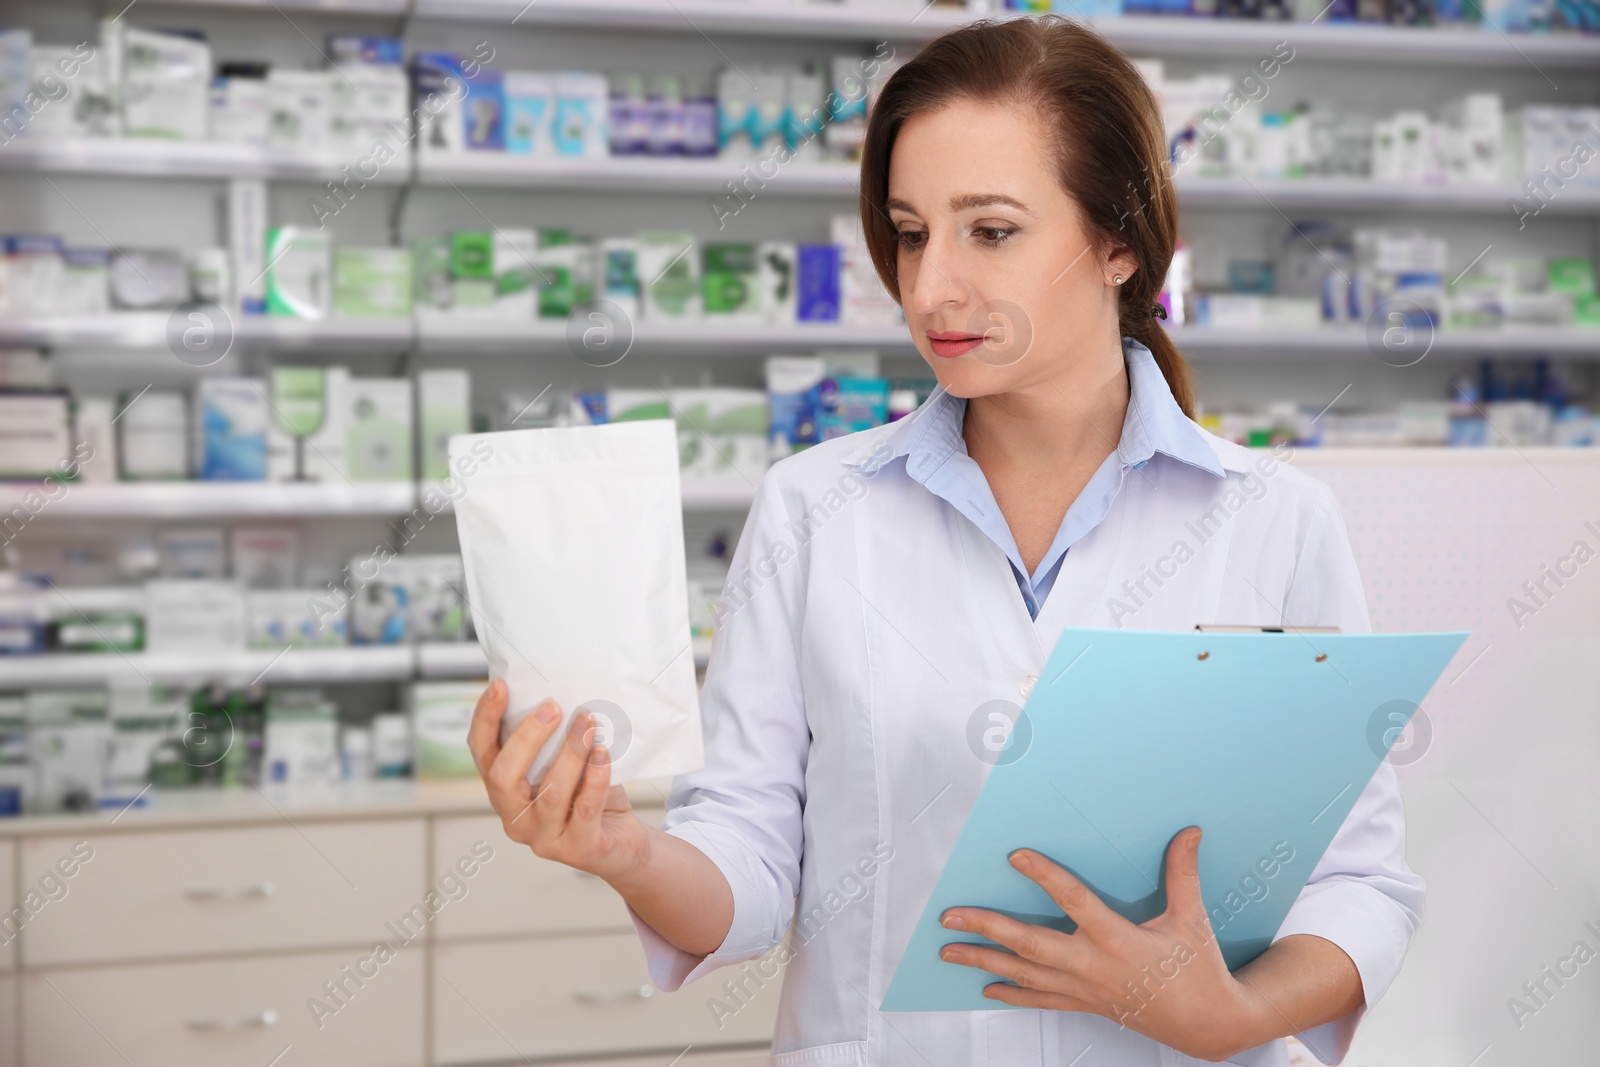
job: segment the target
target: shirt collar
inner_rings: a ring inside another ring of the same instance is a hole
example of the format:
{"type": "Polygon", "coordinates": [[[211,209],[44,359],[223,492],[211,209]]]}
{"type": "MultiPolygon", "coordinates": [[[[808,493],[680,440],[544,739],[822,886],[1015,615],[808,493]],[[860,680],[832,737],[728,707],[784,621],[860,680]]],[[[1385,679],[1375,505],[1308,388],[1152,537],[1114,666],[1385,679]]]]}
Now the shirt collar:
{"type": "MultiPolygon", "coordinates": [[[[1139,468],[1159,453],[1220,478],[1226,475],[1223,466],[1202,430],[1179,407],[1149,348],[1132,338],[1123,337],[1122,346],[1130,384],[1130,400],[1116,451],[1121,463],[1127,468],[1139,468]]],[[[938,388],[913,412],[905,417],[868,456],[853,455],[844,461],[860,473],[871,475],[896,457],[907,457],[907,472],[921,482],[956,450],[965,448],[962,430],[966,401],[938,388]]]]}

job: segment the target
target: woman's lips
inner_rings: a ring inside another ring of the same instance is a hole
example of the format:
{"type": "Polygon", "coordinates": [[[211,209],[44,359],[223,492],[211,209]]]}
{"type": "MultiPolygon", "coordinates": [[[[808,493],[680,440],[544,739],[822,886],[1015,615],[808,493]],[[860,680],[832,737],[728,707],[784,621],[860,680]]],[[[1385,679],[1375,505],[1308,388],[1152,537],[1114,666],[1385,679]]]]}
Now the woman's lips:
{"type": "Polygon", "coordinates": [[[984,336],[963,332],[929,331],[927,335],[932,351],[939,356],[947,358],[958,357],[982,345],[985,340],[984,336]]]}

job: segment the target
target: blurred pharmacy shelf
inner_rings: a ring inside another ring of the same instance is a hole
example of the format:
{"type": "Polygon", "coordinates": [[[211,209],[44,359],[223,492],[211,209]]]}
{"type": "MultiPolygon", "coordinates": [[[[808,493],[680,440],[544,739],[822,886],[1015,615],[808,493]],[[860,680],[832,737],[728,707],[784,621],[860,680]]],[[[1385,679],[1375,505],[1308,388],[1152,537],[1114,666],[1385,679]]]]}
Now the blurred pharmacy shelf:
{"type": "Polygon", "coordinates": [[[757,487],[748,482],[731,478],[724,482],[710,482],[706,483],[684,482],[681,487],[684,509],[694,511],[741,510],[748,507],[754,498],[757,487]]]}
{"type": "Polygon", "coordinates": [[[449,643],[435,642],[415,645],[416,673],[423,678],[481,678],[487,675],[488,668],[487,661],[479,645],[474,642],[449,643]]]}
{"type": "MultiPolygon", "coordinates": [[[[705,194],[732,197],[730,181],[759,192],[762,196],[856,196],[860,172],[852,165],[793,161],[767,171],[749,160],[632,157],[544,158],[500,151],[423,153],[416,158],[414,178],[419,185],[705,194]]],[[[144,140],[29,141],[20,139],[0,149],[0,169],[53,173],[186,178],[250,177],[318,181],[336,177],[348,159],[221,143],[144,140]]],[[[1419,184],[1348,179],[1291,178],[1277,179],[1202,177],[1178,174],[1177,186],[1183,206],[1194,208],[1278,208],[1335,211],[1419,211],[1462,214],[1518,212],[1510,205],[1525,196],[1518,187],[1419,184]]],[[[1550,198],[1538,214],[1573,216],[1600,215],[1600,191],[1572,189],[1550,198]]],[[[403,155],[377,173],[376,183],[404,184],[413,180],[411,157],[403,155]]]]}
{"type": "MultiPolygon", "coordinates": [[[[0,655],[0,691],[34,686],[106,684],[113,681],[142,680],[155,684],[214,680],[243,685],[258,681],[267,685],[387,681],[422,679],[474,679],[487,677],[488,664],[479,644],[470,642],[331,648],[304,648],[176,653],[94,653],[27,655],[0,655]]],[[[710,656],[710,638],[695,638],[692,649],[697,666],[703,667],[710,656]]]]}
{"type": "MultiPolygon", "coordinates": [[[[153,312],[119,312],[105,315],[51,318],[0,317],[0,347],[37,347],[97,349],[159,349],[181,343],[184,332],[191,325],[186,308],[153,312]]],[[[226,327],[211,322],[213,329],[231,328],[234,332],[233,345],[245,349],[279,351],[313,351],[324,353],[398,350],[409,345],[415,333],[409,318],[333,318],[317,321],[262,316],[248,317],[240,315],[226,327]]]]}
{"type": "MultiPolygon", "coordinates": [[[[1180,173],[1175,181],[1182,207],[1311,209],[1321,211],[1391,211],[1475,214],[1501,214],[1517,220],[1524,212],[1513,207],[1513,202],[1530,199],[1521,188],[1489,185],[1404,183],[1357,179],[1311,178],[1258,179],[1254,178],[1193,177],[1180,173]]],[[[1536,214],[1600,215],[1600,190],[1573,189],[1552,197],[1536,214]]]]}
{"type": "MultiPolygon", "coordinates": [[[[1574,35],[1506,35],[1479,29],[1415,29],[1379,25],[1290,23],[1229,19],[1125,16],[1087,20],[1124,50],[1212,56],[1270,54],[1275,44],[1288,40],[1298,57],[1348,61],[1556,67],[1588,67],[1600,61],[1600,38],[1574,35]]],[[[552,25],[598,29],[653,29],[708,36],[720,34],[884,41],[926,40],[979,17],[1006,18],[1022,16],[1019,12],[995,11],[983,16],[957,7],[933,6],[916,0],[900,5],[881,3],[739,3],[726,0],[548,0],[415,0],[412,13],[419,18],[489,21],[529,27],[552,25]]]]}
{"type": "MultiPolygon", "coordinates": [[[[869,348],[909,357],[914,354],[904,325],[860,326],[834,323],[690,322],[591,322],[587,320],[517,319],[492,314],[421,314],[413,318],[331,319],[317,322],[271,317],[242,317],[236,320],[236,348],[333,356],[365,352],[401,352],[414,346],[429,355],[570,355],[602,369],[631,354],[735,357],[830,348],[869,348]],[[603,346],[583,347],[584,332],[597,325],[612,331],[603,346]]],[[[0,347],[153,350],[169,347],[169,319],[184,325],[182,309],[171,313],[122,313],[91,318],[35,319],[0,318],[0,347]]],[[[1180,327],[1171,333],[1191,358],[1370,355],[1368,336],[1360,329],[1330,327],[1294,330],[1180,327]]],[[[1495,329],[1437,331],[1428,354],[1442,358],[1535,357],[1600,360],[1600,329],[1549,327],[1512,327],[1495,329]]]]}
{"type": "MultiPolygon", "coordinates": [[[[856,196],[859,183],[858,168],[846,164],[793,162],[764,168],[750,160],[653,158],[649,157],[543,158],[504,152],[422,153],[416,164],[419,184],[652,192],[697,192],[724,197],[721,210],[737,215],[738,204],[730,182],[744,192],[762,196],[856,196]]],[[[1428,185],[1355,179],[1198,177],[1179,172],[1175,183],[1183,206],[1193,208],[1284,208],[1332,211],[1425,211],[1431,213],[1507,213],[1519,217],[1510,204],[1527,196],[1520,188],[1489,185],[1428,185]]],[[[1600,191],[1573,189],[1551,197],[1538,214],[1600,215],[1600,191]]]]}
{"type": "Polygon", "coordinates": [[[866,327],[827,323],[768,324],[757,321],[747,323],[667,322],[646,320],[639,323],[515,319],[488,315],[422,315],[417,316],[418,343],[422,352],[432,354],[476,353],[501,354],[583,350],[584,361],[601,368],[618,361],[635,348],[652,352],[671,351],[697,355],[736,355],[818,347],[854,347],[911,348],[904,325],[866,327]],[[583,348],[584,333],[596,326],[612,331],[602,346],[583,348]]]}
{"type": "MultiPolygon", "coordinates": [[[[89,518],[138,517],[155,519],[233,516],[352,516],[405,514],[417,505],[417,492],[413,483],[320,484],[177,481],[100,484],[57,483],[56,495],[48,496],[34,514],[34,518],[89,518]]],[[[9,515],[29,497],[41,494],[37,483],[0,484],[0,514],[9,515]]]]}
{"type": "MultiPolygon", "coordinates": [[[[370,146],[344,153],[298,151],[281,147],[268,148],[217,141],[187,141],[166,139],[114,138],[55,140],[40,138],[17,138],[0,148],[0,170],[191,179],[250,178],[319,181],[341,177],[341,168],[358,160],[370,146]]],[[[378,184],[401,184],[411,179],[410,155],[402,153],[366,180],[378,184]]]]}
{"type": "MultiPolygon", "coordinates": [[[[46,493],[36,481],[0,483],[0,516],[10,516],[20,509],[31,513],[31,521],[91,518],[133,518],[166,519],[220,517],[316,517],[404,515],[419,506],[418,486],[410,482],[341,484],[182,481],[97,484],[53,483],[53,493],[46,493]]],[[[681,485],[685,510],[722,510],[746,507],[753,498],[756,487],[744,481],[698,483],[690,481],[681,485]]]]}
{"type": "MultiPolygon", "coordinates": [[[[1192,358],[1252,357],[1281,359],[1339,357],[1373,358],[1382,345],[1364,330],[1329,328],[1293,331],[1189,327],[1170,331],[1183,353],[1192,358]]],[[[1436,358],[1541,357],[1569,359],[1600,359],[1600,329],[1528,328],[1470,330],[1439,330],[1430,343],[1419,336],[1414,343],[1423,355],[1407,354],[1404,363],[1432,356],[1436,358]]],[[[1390,362],[1401,362],[1392,352],[1378,357],[1390,362]]]]}
{"type": "Polygon", "coordinates": [[[404,17],[408,12],[408,0],[163,0],[164,6],[198,6],[228,9],[253,9],[266,8],[334,15],[369,15],[390,18],[404,17]]]}
{"type": "Polygon", "coordinates": [[[1600,447],[1502,446],[1495,447],[1304,447],[1294,449],[1290,461],[1298,466],[1316,467],[1372,466],[1389,468],[1406,465],[1451,466],[1525,466],[1537,470],[1546,466],[1567,465],[1600,465],[1600,447]]]}
{"type": "Polygon", "coordinates": [[[33,686],[98,684],[116,680],[144,680],[152,683],[215,680],[248,685],[259,680],[264,684],[384,681],[414,678],[417,658],[410,645],[331,648],[305,648],[250,650],[200,650],[183,653],[92,653],[0,656],[0,690],[33,686]]]}
{"type": "Polygon", "coordinates": [[[840,163],[790,162],[777,167],[775,176],[757,170],[757,161],[715,157],[702,159],[640,156],[540,157],[502,151],[420,152],[416,164],[419,185],[469,185],[479,187],[545,188],[587,190],[705,193],[726,192],[725,183],[746,178],[740,167],[767,180],[756,187],[761,194],[855,196],[859,179],[858,167],[840,163]]]}

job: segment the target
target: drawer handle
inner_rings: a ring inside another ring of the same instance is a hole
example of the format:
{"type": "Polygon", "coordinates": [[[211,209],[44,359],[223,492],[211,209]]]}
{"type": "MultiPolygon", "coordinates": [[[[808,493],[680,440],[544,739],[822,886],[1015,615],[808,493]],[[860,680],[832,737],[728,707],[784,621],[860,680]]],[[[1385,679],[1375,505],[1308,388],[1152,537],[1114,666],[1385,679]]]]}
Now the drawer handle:
{"type": "Polygon", "coordinates": [[[271,1027],[277,1023],[279,1016],[274,1009],[268,1009],[230,1022],[219,1018],[193,1018],[186,1020],[185,1024],[189,1029],[199,1031],[224,1031],[271,1027]]]}
{"type": "Polygon", "coordinates": [[[231,893],[216,888],[206,887],[191,887],[185,891],[185,895],[192,901],[210,901],[226,899],[263,899],[273,896],[276,891],[275,883],[269,881],[246,887],[231,893]]]}
{"type": "Polygon", "coordinates": [[[600,1005],[651,999],[655,991],[652,985],[644,984],[639,986],[613,991],[577,990],[572,992],[571,997],[579,1003],[591,1005],[600,1005]]]}

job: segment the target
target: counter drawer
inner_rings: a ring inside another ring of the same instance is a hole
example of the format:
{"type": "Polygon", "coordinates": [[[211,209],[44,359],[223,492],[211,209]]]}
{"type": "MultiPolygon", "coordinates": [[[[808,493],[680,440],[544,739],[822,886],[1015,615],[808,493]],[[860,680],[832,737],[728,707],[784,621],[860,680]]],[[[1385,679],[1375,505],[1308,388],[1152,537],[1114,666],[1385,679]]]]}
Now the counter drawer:
{"type": "Polygon", "coordinates": [[[20,941],[25,966],[150,959],[252,950],[318,948],[396,939],[384,929],[424,899],[424,822],[414,819],[92,835],[42,838],[25,840],[20,857],[23,884],[34,883],[62,857],[93,850],[64,884],[66,892],[30,918],[20,941]]]}
{"type": "MultiPolygon", "coordinates": [[[[464,857],[472,857],[474,844],[483,840],[493,847],[494,857],[465,882],[468,894],[441,911],[436,920],[437,937],[489,936],[604,930],[632,931],[633,927],[621,897],[600,878],[538,857],[526,846],[507,839],[498,817],[445,817],[436,820],[432,871],[437,878],[464,857]]],[[[661,808],[648,808],[637,811],[643,820],[657,825],[665,812],[661,808]]]]}
{"type": "Polygon", "coordinates": [[[748,966],[754,975],[757,962],[722,968],[674,993],[661,993],[651,986],[636,933],[627,933],[436,945],[434,970],[435,1060],[441,1064],[655,1050],[679,1051],[691,1043],[699,1053],[721,1045],[769,1042],[775,1025],[782,975],[780,971],[745,998],[744,1006],[719,1019],[710,1010],[713,998],[733,1009],[721,985],[748,966]]]}
{"type": "Polygon", "coordinates": [[[424,959],[421,946],[401,950],[383,965],[372,959],[362,970],[372,975],[358,987],[348,978],[343,1003],[335,1006],[323,989],[323,983],[341,977],[345,965],[356,971],[366,953],[355,951],[224,961],[30,972],[23,977],[23,1067],[126,1067],[129,1063],[170,1067],[214,1067],[218,1064],[338,1064],[342,1067],[416,1067],[423,1063],[424,959]],[[337,1012],[315,1016],[307,1003],[314,996],[337,1012]]]}

